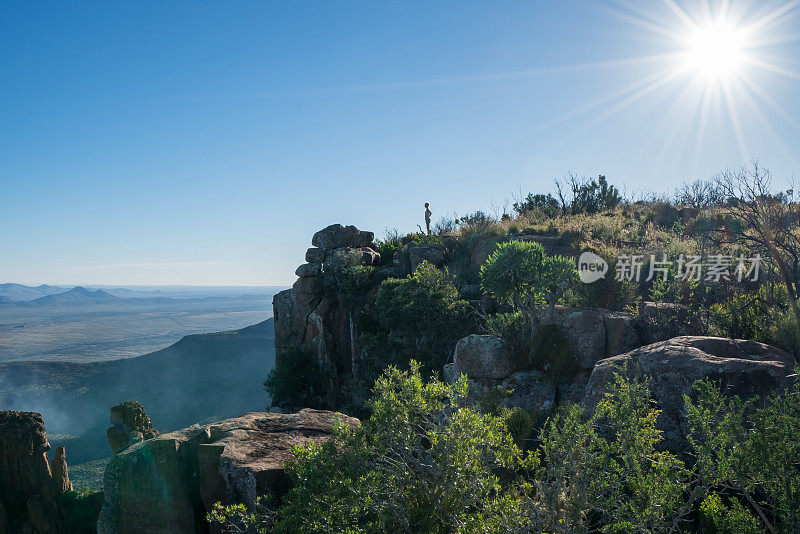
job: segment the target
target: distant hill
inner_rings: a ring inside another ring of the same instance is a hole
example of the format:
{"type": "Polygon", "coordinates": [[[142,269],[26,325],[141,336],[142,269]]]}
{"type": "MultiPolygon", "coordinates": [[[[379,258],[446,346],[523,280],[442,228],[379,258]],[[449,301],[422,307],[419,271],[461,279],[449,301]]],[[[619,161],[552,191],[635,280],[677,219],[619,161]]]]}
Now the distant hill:
{"type": "Polygon", "coordinates": [[[0,284],[0,300],[4,297],[13,301],[19,302],[30,301],[50,295],[55,294],[62,293],[69,290],[69,287],[52,286],[44,284],[34,287],[21,284],[11,283],[0,284]]]}
{"type": "Polygon", "coordinates": [[[187,336],[167,348],[142,356],[120,360],[86,363],[37,361],[0,363],[0,411],[9,409],[42,412],[52,446],[67,445],[68,461],[75,464],[111,455],[106,438],[110,407],[125,400],[138,400],[144,405],[154,424],[161,431],[175,430],[201,421],[233,417],[249,411],[264,409],[268,399],[261,383],[274,365],[274,333],[273,318],[256,325],[233,331],[187,336]]]}
{"type": "Polygon", "coordinates": [[[103,290],[90,290],[80,286],[76,287],[63,293],[52,294],[24,303],[24,305],[29,306],[63,305],[105,302],[119,299],[103,290]]]}

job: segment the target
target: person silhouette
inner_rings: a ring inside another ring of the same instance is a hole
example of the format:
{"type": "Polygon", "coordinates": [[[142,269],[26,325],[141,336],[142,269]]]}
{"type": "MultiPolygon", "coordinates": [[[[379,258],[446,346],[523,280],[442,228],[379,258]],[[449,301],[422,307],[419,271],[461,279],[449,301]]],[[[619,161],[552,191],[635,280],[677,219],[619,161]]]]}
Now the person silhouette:
{"type": "Polygon", "coordinates": [[[430,236],[431,234],[431,229],[430,227],[432,211],[429,208],[429,203],[426,202],[424,206],[425,206],[425,220],[427,232],[427,235],[430,236]]]}

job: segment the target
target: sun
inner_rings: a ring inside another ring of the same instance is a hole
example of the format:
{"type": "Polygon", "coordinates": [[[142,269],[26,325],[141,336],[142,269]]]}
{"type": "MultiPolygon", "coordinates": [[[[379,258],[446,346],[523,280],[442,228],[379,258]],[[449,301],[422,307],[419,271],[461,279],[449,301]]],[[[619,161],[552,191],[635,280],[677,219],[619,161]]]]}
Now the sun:
{"type": "Polygon", "coordinates": [[[686,69],[709,81],[728,81],[739,73],[745,61],[745,52],[747,45],[744,31],[729,23],[710,23],[707,25],[695,28],[687,38],[684,61],[686,69]]]}

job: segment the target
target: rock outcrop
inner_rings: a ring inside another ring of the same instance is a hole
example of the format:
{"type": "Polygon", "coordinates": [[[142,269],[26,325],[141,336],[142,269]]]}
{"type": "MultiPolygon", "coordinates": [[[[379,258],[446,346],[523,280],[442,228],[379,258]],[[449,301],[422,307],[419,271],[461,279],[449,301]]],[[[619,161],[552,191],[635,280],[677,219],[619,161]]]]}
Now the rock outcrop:
{"type": "Polygon", "coordinates": [[[106,467],[104,483],[105,498],[98,522],[98,534],[182,534],[208,531],[205,515],[216,502],[254,504],[257,496],[269,493],[278,497],[287,491],[290,483],[283,469],[293,446],[328,440],[333,423],[340,418],[347,424],[358,425],[358,420],[333,412],[305,409],[293,414],[253,413],[207,425],[196,425],[186,429],[161,435],[132,445],[115,456],[106,467]]]}
{"type": "Polygon", "coordinates": [[[46,453],[50,448],[42,416],[32,412],[2,411],[0,415],[0,534],[58,534],[63,532],[57,501],[58,495],[72,487],[68,479],[65,450],[60,446],[54,462],[56,473],[55,481],[46,453]]]}
{"type": "Polygon", "coordinates": [[[747,399],[755,395],[763,396],[779,390],[786,385],[787,377],[792,374],[793,357],[781,349],[752,341],[700,336],[683,336],[645,346],[624,354],[601,360],[594,368],[586,388],[584,403],[592,410],[601,399],[615,374],[625,368],[627,376],[647,380],[651,393],[662,411],[657,422],[658,428],[662,430],[667,447],[678,452],[685,448],[686,424],[682,414],[684,394],[689,394],[693,383],[698,379],[710,378],[718,382],[727,393],[747,399]]]}
{"type": "Polygon", "coordinates": [[[57,493],[62,493],[73,490],[73,486],[69,478],[69,472],[66,460],[66,454],[65,447],[61,446],[56,449],[56,453],[51,465],[51,470],[54,486],[57,493]]]}
{"type": "Polygon", "coordinates": [[[454,376],[466,375],[471,378],[479,380],[485,379],[494,380],[508,377],[514,370],[513,353],[507,342],[497,336],[472,334],[459,340],[456,346],[453,358],[454,368],[454,376]]]}
{"type": "MultiPolygon", "coordinates": [[[[374,266],[380,264],[380,255],[375,249],[373,233],[359,230],[353,226],[343,226],[337,223],[319,231],[312,238],[313,248],[308,249],[305,256],[307,263],[298,267],[296,273],[298,277],[292,288],[276,294],[273,300],[275,324],[276,365],[280,366],[285,358],[291,357],[297,349],[312,352],[321,366],[334,381],[329,389],[332,396],[340,389],[339,378],[344,380],[353,374],[354,360],[358,352],[354,309],[358,306],[353,303],[345,305],[335,297],[334,293],[348,269],[359,266],[374,266]]],[[[327,405],[336,406],[335,399],[328,399],[327,405]]]]}
{"type": "Polygon", "coordinates": [[[155,437],[159,432],[152,425],[143,406],[138,401],[127,401],[111,408],[110,415],[111,426],[107,431],[107,435],[111,449],[116,454],[133,444],[155,437]]]}

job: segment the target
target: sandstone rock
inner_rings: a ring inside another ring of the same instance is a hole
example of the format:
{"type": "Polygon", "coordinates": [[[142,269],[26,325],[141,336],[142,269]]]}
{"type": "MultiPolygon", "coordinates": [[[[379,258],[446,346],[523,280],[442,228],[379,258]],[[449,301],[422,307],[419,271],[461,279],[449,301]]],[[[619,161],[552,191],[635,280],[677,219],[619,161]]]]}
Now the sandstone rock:
{"type": "Polygon", "coordinates": [[[324,249],[332,249],[348,247],[357,248],[370,246],[374,238],[373,232],[360,231],[354,226],[343,226],[340,224],[333,224],[317,232],[312,239],[312,246],[324,249]]]}
{"type": "Polygon", "coordinates": [[[432,243],[409,247],[408,251],[411,271],[414,271],[424,260],[438,267],[443,264],[447,254],[447,248],[442,244],[432,243]]]}
{"type": "Polygon", "coordinates": [[[317,276],[321,275],[322,271],[322,263],[307,263],[299,266],[295,271],[295,275],[299,277],[308,277],[317,276]]]}
{"type": "Polygon", "coordinates": [[[464,374],[473,379],[501,379],[509,376],[513,371],[513,359],[511,347],[502,339],[496,336],[472,334],[459,340],[456,346],[453,358],[455,377],[464,374]]]}
{"type": "Polygon", "coordinates": [[[104,501],[98,524],[98,534],[154,534],[207,532],[205,515],[215,502],[254,504],[256,497],[269,492],[279,497],[288,489],[289,481],[283,470],[293,446],[328,440],[333,422],[339,417],[351,425],[357,425],[359,420],[331,412],[305,409],[293,414],[254,413],[208,425],[199,425],[153,438],[134,445],[114,457],[107,465],[104,482],[104,501]]]}
{"type": "Polygon", "coordinates": [[[52,476],[55,489],[58,494],[73,490],[73,486],[69,479],[68,464],[67,466],[65,447],[61,446],[56,449],[56,453],[51,465],[52,476]]]}
{"type": "Polygon", "coordinates": [[[311,263],[321,263],[324,261],[325,253],[324,249],[314,247],[307,250],[305,257],[306,262],[311,263]]]}
{"type": "Polygon", "coordinates": [[[116,454],[135,443],[155,437],[158,433],[153,426],[142,405],[136,401],[128,401],[112,407],[110,413],[110,421],[112,425],[107,431],[107,435],[111,449],[116,454]]]}
{"type": "Polygon", "coordinates": [[[662,412],[656,424],[662,430],[667,447],[676,452],[686,448],[685,436],[687,429],[683,415],[683,395],[690,393],[691,387],[696,380],[710,378],[720,383],[725,391],[746,399],[755,395],[764,396],[783,387],[792,371],[792,359],[789,354],[775,347],[751,341],[697,336],[683,336],[645,346],[624,354],[602,360],[594,368],[587,385],[584,402],[592,410],[601,399],[616,371],[626,364],[628,376],[647,380],[652,394],[662,412]]]}
{"type": "Polygon", "coordinates": [[[50,448],[41,414],[31,412],[1,411],[0,416],[0,519],[1,533],[15,534],[22,532],[29,532],[33,534],[55,534],[61,532],[57,503],[55,499],[56,494],[46,453],[50,448]]]}

